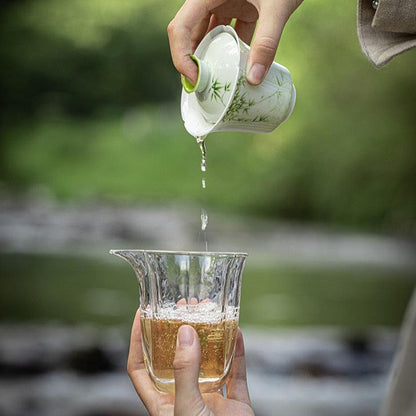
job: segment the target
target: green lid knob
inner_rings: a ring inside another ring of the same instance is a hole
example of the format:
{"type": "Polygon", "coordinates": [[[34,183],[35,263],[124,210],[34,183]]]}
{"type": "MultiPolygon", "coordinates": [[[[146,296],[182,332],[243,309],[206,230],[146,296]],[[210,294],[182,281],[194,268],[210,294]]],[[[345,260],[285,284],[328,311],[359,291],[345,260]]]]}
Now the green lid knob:
{"type": "Polygon", "coordinates": [[[210,76],[209,68],[207,66],[204,62],[199,60],[199,58],[192,54],[190,57],[196,64],[198,69],[198,77],[195,85],[190,82],[184,75],[181,75],[181,79],[182,85],[186,93],[191,93],[196,91],[200,92],[204,91],[208,84],[210,76]]]}

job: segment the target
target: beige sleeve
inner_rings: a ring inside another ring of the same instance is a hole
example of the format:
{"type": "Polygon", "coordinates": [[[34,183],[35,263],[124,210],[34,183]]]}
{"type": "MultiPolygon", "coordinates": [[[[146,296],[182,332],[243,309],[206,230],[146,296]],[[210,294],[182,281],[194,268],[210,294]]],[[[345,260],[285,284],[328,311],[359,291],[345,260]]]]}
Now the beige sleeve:
{"type": "Polygon", "coordinates": [[[416,47],[416,0],[379,0],[379,4],[376,10],[372,7],[372,0],[358,0],[358,35],[362,50],[367,57],[376,67],[380,67],[386,64],[397,55],[410,49],[416,47]]]}
{"type": "Polygon", "coordinates": [[[400,338],[393,365],[390,377],[389,390],[385,398],[381,411],[380,416],[412,416],[416,415],[416,289],[415,289],[407,310],[401,331],[400,338]]]}

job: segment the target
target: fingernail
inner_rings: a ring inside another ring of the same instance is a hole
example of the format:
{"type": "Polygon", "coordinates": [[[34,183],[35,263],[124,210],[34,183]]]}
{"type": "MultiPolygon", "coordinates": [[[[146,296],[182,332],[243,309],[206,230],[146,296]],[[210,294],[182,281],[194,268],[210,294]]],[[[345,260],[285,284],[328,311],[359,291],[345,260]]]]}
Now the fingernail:
{"type": "Polygon", "coordinates": [[[254,63],[249,70],[247,77],[249,83],[256,85],[259,84],[263,80],[266,70],[265,66],[261,64],[255,63],[254,63]]]}
{"type": "Polygon", "coordinates": [[[178,335],[178,340],[179,346],[184,347],[190,346],[193,344],[194,338],[193,332],[191,327],[187,326],[183,326],[179,328],[178,335]]]}

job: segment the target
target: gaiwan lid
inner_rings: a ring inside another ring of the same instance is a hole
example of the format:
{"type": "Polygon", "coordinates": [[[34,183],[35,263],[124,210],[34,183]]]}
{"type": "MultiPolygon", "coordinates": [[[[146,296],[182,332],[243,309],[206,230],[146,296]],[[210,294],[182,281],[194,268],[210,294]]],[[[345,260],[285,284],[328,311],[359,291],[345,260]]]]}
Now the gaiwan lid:
{"type": "Polygon", "coordinates": [[[231,26],[218,26],[208,33],[203,39],[197,48],[192,58],[198,67],[198,78],[196,84],[192,84],[182,75],[182,87],[181,110],[186,130],[195,137],[204,136],[215,129],[216,125],[220,122],[230,106],[238,80],[240,59],[239,37],[231,26]]]}

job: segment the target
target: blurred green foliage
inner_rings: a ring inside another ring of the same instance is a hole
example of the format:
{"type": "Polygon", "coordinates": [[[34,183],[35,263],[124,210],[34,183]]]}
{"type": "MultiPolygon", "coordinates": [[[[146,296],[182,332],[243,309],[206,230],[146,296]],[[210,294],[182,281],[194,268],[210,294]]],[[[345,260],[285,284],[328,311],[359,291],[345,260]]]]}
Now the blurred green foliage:
{"type": "Polygon", "coordinates": [[[22,114],[27,116],[40,115],[46,112],[61,113],[73,116],[91,116],[107,111],[119,111],[142,102],[158,102],[169,100],[178,95],[178,76],[172,66],[166,32],[163,28],[171,10],[161,0],[131,1],[84,1],[58,2],[51,0],[31,1],[12,3],[5,13],[5,23],[1,28],[1,45],[0,56],[3,63],[0,70],[1,88],[1,103],[9,117],[22,114]]]}
{"type": "Polygon", "coordinates": [[[298,92],[298,100],[292,117],[274,132],[267,135],[220,133],[208,138],[207,190],[201,194],[198,149],[181,124],[179,106],[180,81],[171,63],[165,27],[182,2],[157,0],[127,1],[106,0],[59,2],[51,0],[26,1],[10,3],[3,11],[4,23],[1,27],[0,71],[2,118],[6,133],[1,143],[0,180],[7,190],[26,189],[41,185],[57,197],[66,199],[93,198],[138,201],[203,201],[206,206],[278,217],[414,233],[416,229],[416,124],[415,119],[416,87],[416,51],[409,51],[381,70],[373,69],[361,52],[356,34],[355,4],[323,1],[304,2],[287,24],[275,59],[290,69],[298,92]]]}

